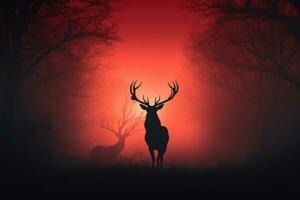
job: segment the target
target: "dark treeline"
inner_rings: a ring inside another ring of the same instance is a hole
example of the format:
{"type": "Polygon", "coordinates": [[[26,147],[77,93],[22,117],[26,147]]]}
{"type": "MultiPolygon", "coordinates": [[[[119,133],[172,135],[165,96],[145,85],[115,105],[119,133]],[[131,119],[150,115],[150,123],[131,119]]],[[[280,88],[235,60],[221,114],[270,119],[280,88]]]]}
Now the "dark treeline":
{"type": "Polygon", "coordinates": [[[102,70],[98,66],[87,63],[95,56],[99,57],[101,51],[117,39],[114,26],[109,20],[113,10],[112,5],[113,1],[108,0],[100,1],[75,1],[57,0],[53,1],[43,0],[7,0],[0,3],[0,73],[1,89],[0,94],[1,112],[0,128],[1,156],[12,158],[33,159],[49,159],[49,156],[41,156],[37,158],[37,154],[47,153],[47,147],[54,135],[53,125],[64,109],[63,103],[72,96],[84,96],[81,91],[85,81],[83,74],[90,75],[97,70],[102,70]]]}
{"type": "Polygon", "coordinates": [[[298,1],[288,0],[267,1],[263,0],[214,0],[210,1],[198,0],[189,1],[188,7],[199,15],[202,20],[206,20],[208,25],[204,31],[194,31],[192,38],[191,59],[195,70],[200,80],[204,81],[210,89],[206,94],[212,101],[212,110],[210,114],[215,122],[216,126],[215,130],[218,138],[230,133],[238,135],[246,149],[253,153],[247,157],[252,158],[254,152],[255,158],[265,163],[298,160],[299,146],[299,135],[300,127],[298,121],[300,114],[300,37],[300,5],[298,1]]]}

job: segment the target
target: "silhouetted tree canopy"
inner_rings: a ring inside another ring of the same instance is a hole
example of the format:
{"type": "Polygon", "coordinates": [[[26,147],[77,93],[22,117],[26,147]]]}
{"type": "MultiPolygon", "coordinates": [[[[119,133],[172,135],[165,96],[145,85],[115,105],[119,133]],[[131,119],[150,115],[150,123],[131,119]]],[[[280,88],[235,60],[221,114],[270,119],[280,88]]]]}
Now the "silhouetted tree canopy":
{"type": "Polygon", "coordinates": [[[300,50],[299,46],[300,40],[300,7],[298,1],[290,0],[278,0],[274,1],[256,0],[246,0],[242,1],[232,0],[214,0],[210,1],[198,0],[191,0],[189,7],[203,17],[209,17],[211,21],[210,33],[206,32],[205,39],[196,36],[196,40],[197,46],[204,42],[214,42],[216,47],[220,44],[231,53],[234,51],[234,56],[230,58],[225,58],[226,54],[219,52],[215,52],[215,58],[217,57],[219,63],[225,63],[230,67],[241,67],[256,71],[260,71],[278,76],[282,79],[294,85],[299,89],[300,87],[299,66],[300,50]],[[251,56],[254,56],[258,62],[254,62],[251,56]]]}
{"type": "Polygon", "coordinates": [[[42,84],[47,85],[49,80],[64,79],[72,85],[69,75],[75,72],[89,72],[96,69],[95,65],[87,65],[84,59],[92,59],[92,57],[99,57],[99,52],[94,49],[101,49],[111,44],[118,38],[115,31],[115,26],[110,20],[113,9],[112,4],[115,0],[8,0],[0,1],[0,70],[1,92],[1,137],[11,137],[12,133],[18,135],[16,128],[16,119],[20,117],[20,110],[27,106],[21,104],[27,92],[40,87],[42,84]]]}
{"type": "MultiPolygon", "coordinates": [[[[191,57],[194,69],[201,76],[201,80],[205,80],[213,91],[209,93],[212,97],[215,109],[210,114],[219,131],[228,130],[237,134],[245,134],[249,140],[258,140],[254,144],[261,144],[261,152],[273,154],[279,146],[283,144],[278,138],[282,138],[286,135],[293,135],[295,131],[286,132],[279,125],[284,119],[299,106],[300,72],[300,54],[299,25],[299,4],[295,1],[283,1],[247,0],[243,1],[235,0],[214,0],[210,1],[198,0],[190,0],[189,7],[198,14],[207,26],[201,27],[192,34],[191,57]]],[[[242,145],[246,147],[249,143],[242,145]]]]}
{"type": "Polygon", "coordinates": [[[96,1],[62,1],[49,1],[45,0],[39,1],[17,1],[2,1],[1,4],[1,57],[1,69],[8,79],[12,77],[21,81],[27,80],[37,71],[40,64],[53,54],[68,54],[65,52],[76,54],[76,51],[86,52],[86,46],[79,47],[78,42],[86,40],[93,40],[95,47],[97,42],[109,44],[117,38],[112,24],[107,21],[112,12],[111,1],[107,0],[96,1]]]}

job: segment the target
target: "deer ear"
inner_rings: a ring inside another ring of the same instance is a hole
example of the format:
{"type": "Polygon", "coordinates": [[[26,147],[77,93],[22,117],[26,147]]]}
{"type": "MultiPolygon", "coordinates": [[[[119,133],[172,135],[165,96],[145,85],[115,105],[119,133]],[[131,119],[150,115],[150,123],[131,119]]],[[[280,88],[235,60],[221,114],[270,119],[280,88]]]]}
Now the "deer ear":
{"type": "Polygon", "coordinates": [[[140,106],[143,110],[147,110],[147,106],[146,106],[142,104],[140,104],[140,106]]]}
{"type": "Polygon", "coordinates": [[[160,105],[156,107],[157,109],[158,110],[162,109],[164,105],[163,103],[162,105],[160,105]]]}

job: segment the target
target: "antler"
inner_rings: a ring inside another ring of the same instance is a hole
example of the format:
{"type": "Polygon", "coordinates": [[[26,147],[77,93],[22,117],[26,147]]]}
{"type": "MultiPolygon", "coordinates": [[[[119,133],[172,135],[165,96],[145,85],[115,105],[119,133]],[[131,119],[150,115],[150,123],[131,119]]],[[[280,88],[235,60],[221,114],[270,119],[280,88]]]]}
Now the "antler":
{"type": "Polygon", "coordinates": [[[173,81],[171,86],[168,82],[168,85],[171,89],[171,93],[169,97],[165,100],[160,102],[160,95],[157,100],[156,96],[155,98],[155,104],[153,105],[157,106],[161,105],[173,99],[177,93],[179,89],[179,87],[177,81],[173,81]]]}
{"type": "Polygon", "coordinates": [[[141,86],[142,82],[139,82],[141,83],[137,85],[137,81],[133,81],[130,86],[131,99],[136,101],[144,105],[149,106],[149,98],[145,99],[144,94],[143,97],[143,101],[138,99],[138,97],[136,95],[136,90],[141,86]]]}
{"type": "Polygon", "coordinates": [[[122,116],[121,117],[118,121],[118,123],[112,123],[114,122],[109,123],[105,123],[102,119],[101,127],[113,133],[114,133],[115,136],[120,137],[122,136],[127,137],[134,133],[134,132],[139,125],[143,120],[143,112],[137,113],[138,112],[133,112],[133,110],[132,106],[127,105],[130,103],[128,99],[126,97],[126,100],[121,108],[121,112],[122,116]]]}
{"type": "Polygon", "coordinates": [[[119,134],[117,127],[116,129],[113,123],[105,123],[102,119],[101,124],[101,128],[105,129],[113,133],[114,133],[114,135],[118,137],[119,135],[120,137],[120,132],[119,134]]]}
{"type": "Polygon", "coordinates": [[[141,112],[137,115],[134,115],[129,121],[130,123],[126,129],[124,130],[123,135],[123,136],[127,137],[134,133],[134,132],[136,129],[140,124],[140,123],[144,121],[143,116],[143,112],[141,112]]]}
{"type": "Polygon", "coordinates": [[[143,112],[140,112],[138,115],[137,112],[133,112],[133,108],[131,105],[129,109],[128,103],[129,104],[130,103],[129,100],[128,101],[126,97],[126,100],[122,108],[122,117],[120,121],[119,122],[119,131],[122,136],[127,137],[130,135],[135,131],[137,126],[143,121],[143,112]]]}

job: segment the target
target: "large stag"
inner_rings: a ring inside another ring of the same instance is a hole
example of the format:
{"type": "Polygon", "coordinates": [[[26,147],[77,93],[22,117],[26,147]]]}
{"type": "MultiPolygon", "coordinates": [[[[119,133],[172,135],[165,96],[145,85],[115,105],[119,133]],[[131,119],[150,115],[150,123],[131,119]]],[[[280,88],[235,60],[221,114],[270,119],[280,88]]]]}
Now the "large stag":
{"type": "Polygon", "coordinates": [[[134,112],[132,107],[129,107],[128,99],[123,106],[121,110],[122,115],[117,124],[111,123],[105,123],[102,121],[101,127],[109,131],[114,134],[114,136],[118,138],[118,141],[114,144],[110,146],[95,146],[91,151],[90,158],[92,164],[105,165],[109,165],[113,164],[124,148],[125,146],[125,140],[136,131],[137,126],[143,121],[143,113],[138,113],[134,112]]]}
{"type": "Polygon", "coordinates": [[[154,150],[158,150],[157,163],[157,167],[162,169],[163,163],[163,156],[167,149],[167,146],[169,139],[168,129],[164,126],[162,126],[159,118],[157,114],[158,110],[162,109],[165,103],[173,99],[177,93],[179,88],[176,80],[172,85],[168,83],[168,84],[171,89],[171,93],[169,97],[164,101],[160,101],[160,96],[155,98],[154,105],[150,105],[149,98],[145,98],[143,94],[143,100],[139,99],[136,94],[136,90],[141,86],[141,83],[137,85],[137,81],[133,81],[130,86],[131,99],[140,103],[140,107],[147,112],[145,123],[146,134],[145,135],[145,140],[148,146],[151,155],[152,161],[152,167],[155,167],[155,159],[154,150]]]}

